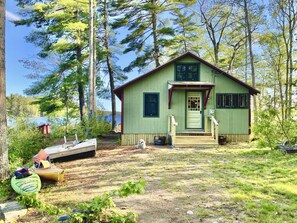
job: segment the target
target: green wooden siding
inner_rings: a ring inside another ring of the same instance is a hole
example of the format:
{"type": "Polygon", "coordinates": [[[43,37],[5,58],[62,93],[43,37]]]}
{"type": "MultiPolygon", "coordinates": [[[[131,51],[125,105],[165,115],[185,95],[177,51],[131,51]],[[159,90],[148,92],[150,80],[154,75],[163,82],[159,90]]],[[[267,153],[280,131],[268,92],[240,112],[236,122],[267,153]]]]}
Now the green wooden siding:
{"type": "Polygon", "coordinates": [[[184,90],[179,90],[173,92],[171,104],[171,114],[174,115],[176,122],[178,122],[178,126],[176,126],[176,131],[178,132],[182,132],[186,131],[186,127],[185,129],[186,123],[186,117],[185,119],[186,113],[186,107],[185,109],[186,103],[186,91],[184,90]]]}
{"type": "MultiPolygon", "coordinates": [[[[173,93],[171,103],[171,109],[168,111],[168,81],[174,80],[175,70],[175,64],[171,64],[166,67],[140,80],[136,83],[128,86],[124,89],[124,134],[149,134],[151,133],[166,134],[168,125],[168,115],[170,114],[174,115],[178,125],[176,129],[177,132],[182,132],[187,131],[185,123],[186,107],[185,109],[186,90],[174,90],[173,93]],[[159,112],[159,117],[154,118],[150,117],[150,118],[143,117],[143,93],[151,93],[159,93],[160,99],[159,112]]],[[[240,85],[236,82],[218,73],[213,72],[213,70],[206,65],[200,63],[200,82],[210,82],[216,85],[211,92],[204,115],[209,115],[209,109],[214,109],[216,118],[220,123],[220,134],[248,134],[248,109],[216,109],[216,93],[248,93],[248,90],[240,85]]],[[[193,63],[197,62],[194,58],[188,57],[176,62],[179,63],[193,63]]]]}
{"type": "Polygon", "coordinates": [[[174,65],[166,67],[162,70],[150,75],[143,79],[138,81],[137,84],[131,85],[124,89],[124,134],[132,133],[130,134],[153,133],[167,133],[168,105],[168,80],[174,80],[174,65]],[[143,117],[143,93],[159,93],[160,100],[159,109],[159,117],[143,117]]]}
{"type": "Polygon", "coordinates": [[[215,109],[215,115],[216,119],[220,122],[220,134],[248,134],[249,127],[248,116],[248,109],[216,109],[216,93],[248,93],[248,89],[243,87],[236,82],[226,77],[221,74],[215,74],[215,88],[213,92],[212,102],[212,109],[215,109]]]}

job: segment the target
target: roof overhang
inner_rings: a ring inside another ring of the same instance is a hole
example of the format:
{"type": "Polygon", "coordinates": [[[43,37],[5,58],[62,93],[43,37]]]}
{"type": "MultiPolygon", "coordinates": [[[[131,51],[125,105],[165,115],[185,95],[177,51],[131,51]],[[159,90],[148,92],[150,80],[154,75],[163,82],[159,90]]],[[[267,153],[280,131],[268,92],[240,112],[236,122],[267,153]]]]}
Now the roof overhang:
{"type": "Polygon", "coordinates": [[[206,91],[205,97],[204,100],[204,108],[206,108],[207,103],[209,96],[210,93],[215,84],[208,82],[199,82],[195,81],[191,82],[173,81],[168,81],[168,109],[172,108],[171,107],[171,105],[172,95],[174,90],[189,90],[206,91]]]}
{"type": "MultiPolygon", "coordinates": [[[[248,89],[250,95],[255,95],[260,93],[260,91],[252,87],[238,79],[228,73],[204,60],[201,58],[190,52],[187,52],[176,58],[167,62],[167,63],[161,65],[152,70],[147,73],[140,76],[124,84],[125,85],[120,86],[113,91],[117,97],[121,100],[123,91],[126,87],[131,85],[140,80],[160,70],[169,65],[174,63],[179,60],[189,56],[206,65],[219,73],[236,82],[242,86],[248,89]]],[[[202,83],[208,83],[206,82],[199,82],[202,83]]],[[[185,84],[184,87],[186,86],[185,84]]]]}
{"type": "Polygon", "coordinates": [[[215,84],[209,82],[205,82],[189,81],[185,82],[179,81],[168,81],[168,89],[171,88],[182,90],[206,90],[215,86],[215,84]]]}

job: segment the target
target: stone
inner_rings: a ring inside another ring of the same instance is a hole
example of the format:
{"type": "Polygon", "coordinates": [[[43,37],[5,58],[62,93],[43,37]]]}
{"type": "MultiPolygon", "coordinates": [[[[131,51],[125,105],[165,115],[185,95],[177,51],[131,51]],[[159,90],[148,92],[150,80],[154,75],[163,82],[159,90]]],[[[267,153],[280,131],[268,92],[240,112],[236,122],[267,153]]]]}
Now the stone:
{"type": "Polygon", "coordinates": [[[194,214],[193,211],[189,210],[190,211],[187,211],[188,216],[189,215],[193,215],[194,214]]]}
{"type": "Polygon", "coordinates": [[[4,220],[6,222],[16,221],[18,219],[22,217],[27,214],[27,209],[25,208],[16,201],[11,201],[13,202],[8,202],[0,204],[0,220],[4,220]]]}

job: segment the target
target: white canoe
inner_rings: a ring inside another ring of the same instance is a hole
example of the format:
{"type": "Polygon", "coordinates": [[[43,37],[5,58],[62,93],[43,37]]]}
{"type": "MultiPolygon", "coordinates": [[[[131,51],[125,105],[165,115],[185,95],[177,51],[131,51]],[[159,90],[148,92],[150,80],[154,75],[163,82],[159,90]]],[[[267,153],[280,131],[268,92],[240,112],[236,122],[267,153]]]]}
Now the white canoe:
{"type": "Polygon", "coordinates": [[[45,152],[48,154],[50,159],[54,159],[79,154],[90,152],[94,151],[94,155],[97,147],[97,142],[96,138],[91,139],[87,140],[74,144],[66,144],[54,146],[49,147],[45,148],[45,152]]]}

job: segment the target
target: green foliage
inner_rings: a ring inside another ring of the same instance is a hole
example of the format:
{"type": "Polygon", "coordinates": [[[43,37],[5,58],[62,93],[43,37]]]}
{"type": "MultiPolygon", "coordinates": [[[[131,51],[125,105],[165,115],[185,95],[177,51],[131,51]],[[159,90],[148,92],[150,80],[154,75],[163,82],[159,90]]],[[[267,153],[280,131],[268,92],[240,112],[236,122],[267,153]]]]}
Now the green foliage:
{"type": "Polygon", "coordinates": [[[42,203],[37,199],[38,195],[36,192],[35,194],[29,195],[22,195],[17,197],[16,199],[19,203],[25,207],[41,207],[42,205],[42,203]]]}
{"type": "Polygon", "coordinates": [[[142,179],[137,182],[129,181],[123,184],[122,184],[120,189],[114,192],[120,197],[126,197],[132,194],[140,194],[144,193],[145,181],[146,180],[142,179]]]}
{"type": "Polygon", "coordinates": [[[111,131],[111,124],[104,119],[101,114],[100,116],[94,117],[94,116],[89,119],[91,120],[84,120],[81,122],[80,123],[77,128],[77,132],[78,136],[82,138],[86,137],[86,132],[88,138],[95,138],[103,134],[104,133],[111,131]]]}
{"type": "Polygon", "coordinates": [[[39,111],[39,107],[40,106],[32,104],[36,101],[36,99],[28,97],[26,97],[16,94],[12,94],[8,96],[7,96],[6,100],[7,104],[7,113],[8,117],[37,117],[40,115],[39,111]]]}
{"type": "Polygon", "coordinates": [[[30,195],[22,195],[17,197],[16,200],[22,205],[27,208],[32,207],[36,208],[39,212],[44,213],[45,213],[48,215],[57,215],[61,213],[62,211],[58,208],[56,206],[44,203],[38,200],[38,194],[34,194],[30,195]]]}
{"type": "Polygon", "coordinates": [[[10,164],[13,169],[18,166],[21,166],[31,160],[34,155],[38,153],[38,151],[46,146],[46,142],[44,137],[36,126],[32,123],[27,120],[23,119],[16,119],[16,123],[13,127],[8,129],[8,147],[9,151],[8,152],[10,164]]]}
{"type": "Polygon", "coordinates": [[[257,122],[254,127],[254,132],[257,138],[259,138],[259,146],[264,147],[268,147],[274,149],[279,142],[287,142],[291,144],[297,144],[297,121],[292,119],[285,120],[281,120],[278,110],[271,107],[267,109],[258,113],[258,118],[257,122]]]}
{"type": "Polygon", "coordinates": [[[160,62],[161,55],[166,54],[166,50],[162,51],[163,44],[165,39],[170,39],[174,35],[174,31],[171,27],[168,19],[164,16],[162,17],[169,7],[161,1],[152,1],[150,2],[143,0],[136,2],[124,0],[126,1],[114,1],[112,5],[116,13],[113,25],[113,28],[127,28],[128,34],[121,40],[121,44],[125,44],[126,46],[124,53],[135,52],[137,56],[123,71],[129,72],[134,68],[143,68],[147,66],[152,62],[155,61],[155,66],[159,66],[156,61],[156,60],[160,62]]]}
{"type": "Polygon", "coordinates": [[[12,189],[10,181],[10,179],[8,180],[1,180],[0,183],[0,203],[2,203],[7,200],[9,199],[9,197],[15,192],[12,189]]]}
{"type": "Polygon", "coordinates": [[[275,121],[276,117],[276,110],[272,109],[266,109],[268,110],[260,111],[258,114],[258,118],[257,122],[254,127],[253,131],[259,140],[258,142],[260,147],[268,147],[272,148],[272,149],[276,147],[278,140],[280,140],[278,129],[278,123],[275,121]]]}
{"type": "Polygon", "coordinates": [[[132,223],[137,222],[137,217],[135,213],[129,212],[125,214],[119,213],[115,208],[117,207],[113,201],[112,197],[116,195],[120,197],[126,197],[132,194],[139,194],[144,193],[145,180],[142,179],[137,182],[131,181],[125,182],[127,183],[122,184],[121,188],[108,193],[105,193],[101,196],[96,197],[92,199],[90,203],[83,203],[79,205],[79,211],[71,215],[70,222],[73,223],[79,223],[83,222],[86,223],[97,222],[97,221],[101,222],[124,223],[132,223]]]}
{"type": "Polygon", "coordinates": [[[79,125],[77,119],[69,119],[68,122],[66,118],[50,118],[49,121],[51,124],[51,137],[50,135],[51,140],[60,139],[64,137],[65,136],[73,136],[78,133],[77,126],[79,125]]]}
{"type": "Polygon", "coordinates": [[[25,91],[30,95],[44,95],[38,101],[42,111],[49,113],[66,108],[67,109],[77,109],[77,95],[79,98],[79,106],[82,111],[84,108],[84,93],[87,83],[87,64],[88,52],[86,51],[88,42],[88,21],[89,17],[88,8],[88,1],[84,0],[78,2],[73,0],[69,0],[61,1],[57,0],[53,1],[44,1],[41,3],[37,1],[17,0],[18,4],[23,11],[22,16],[23,19],[15,22],[16,25],[32,25],[35,29],[27,36],[27,40],[42,49],[38,54],[40,58],[49,58],[50,55],[58,62],[51,67],[46,72],[42,74],[42,78],[38,78],[30,88],[25,91]]]}

